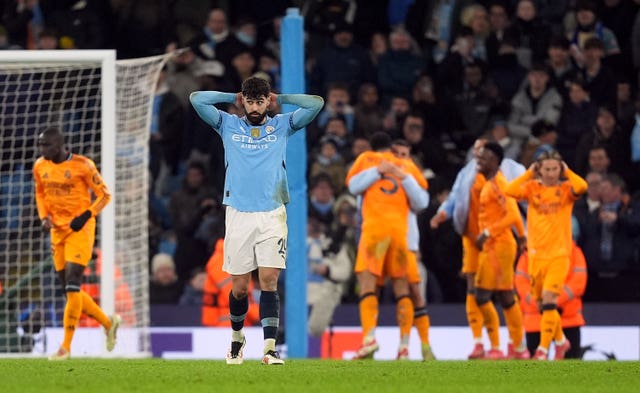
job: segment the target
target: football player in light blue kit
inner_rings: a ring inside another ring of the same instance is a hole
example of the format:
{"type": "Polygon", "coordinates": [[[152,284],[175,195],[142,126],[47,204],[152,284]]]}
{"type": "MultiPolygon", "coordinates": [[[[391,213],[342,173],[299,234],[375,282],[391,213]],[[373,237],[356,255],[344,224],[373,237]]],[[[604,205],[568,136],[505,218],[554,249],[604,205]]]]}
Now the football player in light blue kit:
{"type": "Polygon", "coordinates": [[[198,91],[190,94],[190,101],[200,117],[220,134],[224,144],[226,174],[223,203],[226,207],[226,226],[223,269],[232,276],[232,289],[229,298],[232,339],[231,346],[226,358],[227,364],[242,364],[245,341],[243,330],[244,320],[248,307],[247,294],[252,271],[258,269],[261,292],[259,310],[265,340],[262,364],[279,365],[284,363],[275,350],[276,333],[279,325],[279,300],[277,285],[280,270],[285,268],[287,235],[286,212],[284,205],[290,201],[286,173],[286,149],[288,137],[309,124],[321,110],[324,102],[321,97],[301,94],[273,94],[267,80],[251,76],[242,83],[242,93],[225,93],[214,91],[198,91]],[[243,118],[219,110],[213,106],[220,103],[234,103],[238,106],[242,105],[246,114],[243,118]],[[276,102],[280,104],[292,104],[301,107],[293,112],[268,117],[267,110],[276,106],[276,102]]]}

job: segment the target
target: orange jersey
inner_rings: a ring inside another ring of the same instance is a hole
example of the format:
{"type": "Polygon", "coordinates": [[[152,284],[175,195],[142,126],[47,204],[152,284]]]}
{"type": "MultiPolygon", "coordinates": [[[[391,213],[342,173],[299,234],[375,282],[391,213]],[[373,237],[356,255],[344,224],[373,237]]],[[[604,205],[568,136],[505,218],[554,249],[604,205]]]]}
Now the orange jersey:
{"type": "MultiPolygon", "coordinates": [[[[386,231],[399,231],[406,236],[407,231],[408,215],[410,208],[408,197],[399,179],[391,175],[387,174],[364,191],[362,205],[363,231],[374,230],[381,227],[386,231]]],[[[346,180],[347,185],[353,176],[365,170],[378,166],[383,160],[388,161],[399,167],[406,173],[412,176],[422,188],[427,188],[427,182],[418,168],[412,161],[398,158],[389,152],[365,152],[360,155],[348,172],[346,180]]]]}
{"type": "Polygon", "coordinates": [[[68,226],[71,220],[89,209],[94,217],[104,208],[111,199],[111,195],[93,161],[86,157],[80,155],[72,154],[70,158],[58,164],[40,157],[33,166],[33,173],[35,184],[35,194],[39,218],[51,217],[54,227],[61,227],[68,226]],[[91,190],[96,198],[92,204],[91,197],[91,190]]]}
{"type": "Polygon", "coordinates": [[[464,235],[467,236],[475,241],[475,240],[480,233],[478,222],[478,218],[480,199],[480,195],[483,187],[486,182],[485,178],[482,174],[478,173],[470,189],[469,202],[469,211],[467,217],[467,224],[464,235]]]}
{"type": "Polygon", "coordinates": [[[522,219],[519,212],[516,201],[512,198],[505,195],[504,190],[508,183],[502,172],[498,171],[496,175],[490,180],[485,182],[480,195],[479,202],[478,224],[480,233],[487,228],[490,232],[490,236],[486,243],[491,243],[496,241],[501,242],[516,243],[511,229],[519,224],[522,228],[522,219]]]}
{"type": "MultiPolygon", "coordinates": [[[[577,185],[569,181],[562,181],[558,184],[553,186],[546,186],[533,177],[533,173],[529,170],[509,184],[506,190],[506,194],[520,200],[525,199],[528,203],[527,219],[528,239],[527,245],[530,257],[537,259],[549,259],[561,257],[570,257],[572,242],[571,219],[572,209],[575,202],[579,197],[573,193],[572,188],[577,185]]],[[[578,188],[582,191],[581,183],[578,188]]],[[[579,181],[585,181],[578,177],[579,181]]]]}

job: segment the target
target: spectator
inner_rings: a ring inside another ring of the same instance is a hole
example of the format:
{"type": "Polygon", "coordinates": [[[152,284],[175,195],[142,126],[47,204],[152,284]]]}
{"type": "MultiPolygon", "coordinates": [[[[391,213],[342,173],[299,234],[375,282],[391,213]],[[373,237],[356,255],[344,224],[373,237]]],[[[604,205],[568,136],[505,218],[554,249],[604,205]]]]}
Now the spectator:
{"type": "Polygon", "coordinates": [[[206,242],[195,237],[196,233],[203,222],[204,217],[208,211],[217,206],[217,196],[215,190],[207,185],[205,165],[201,162],[193,161],[188,165],[182,188],[176,191],[171,195],[169,203],[169,210],[174,229],[177,237],[177,243],[174,257],[178,276],[182,282],[188,281],[191,270],[197,267],[202,267],[206,264],[208,252],[206,242]]]}
{"type": "Polygon", "coordinates": [[[444,148],[437,137],[425,130],[426,126],[423,118],[418,113],[410,113],[404,120],[402,127],[402,138],[406,140],[410,146],[410,153],[414,162],[419,168],[430,169],[435,173],[444,172],[447,168],[447,158],[444,151],[444,148]]]}
{"type": "Polygon", "coordinates": [[[451,116],[447,107],[436,95],[434,83],[430,75],[423,73],[416,81],[413,87],[412,94],[412,107],[413,111],[421,114],[424,119],[428,119],[429,123],[430,133],[441,138],[446,138],[450,129],[450,125],[451,116]]]}
{"type": "Polygon", "coordinates": [[[207,274],[203,268],[196,268],[190,272],[190,278],[187,284],[184,288],[182,295],[179,300],[179,306],[202,305],[204,293],[204,285],[207,278],[207,274]]]}
{"type": "Polygon", "coordinates": [[[40,32],[37,45],[37,49],[44,50],[52,50],[59,49],[59,37],[56,31],[50,28],[45,28],[40,32]]]}
{"type": "Polygon", "coordinates": [[[309,274],[307,283],[308,303],[311,307],[308,324],[310,334],[314,336],[320,336],[331,323],[333,314],[342,297],[347,291],[346,282],[353,277],[352,273],[355,262],[356,248],[355,232],[358,226],[356,218],[357,211],[355,198],[349,195],[344,195],[335,202],[334,212],[336,219],[331,238],[327,239],[313,224],[313,218],[309,222],[309,234],[307,238],[309,260],[309,274]]]}
{"type": "Polygon", "coordinates": [[[166,70],[163,69],[159,74],[151,113],[150,136],[150,154],[149,165],[151,173],[152,190],[156,190],[156,195],[165,195],[168,177],[177,175],[181,149],[181,136],[183,132],[184,120],[184,110],[177,96],[170,91],[166,78],[166,70]]]}
{"type": "Polygon", "coordinates": [[[493,81],[500,92],[500,99],[510,102],[518,90],[528,71],[518,62],[516,51],[516,41],[513,32],[507,31],[503,36],[493,60],[493,64],[490,68],[489,78],[493,81]]]}
{"type": "Polygon", "coordinates": [[[368,139],[373,133],[382,130],[383,117],[385,116],[383,108],[379,105],[379,97],[378,90],[375,84],[371,83],[365,83],[360,86],[357,103],[354,110],[355,124],[354,135],[368,139]]]}
{"type": "Polygon", "coordinates": [[[460,17],[462,25],[470,28],[473,33],[473,38],[474,42],[472,54],[474,58],[480,59],[484,62],[488,61],[487,49],[485,45],[485,41],[489,34],[490,28],[487,11],[485,7],[479,4],[474,4],[464,8],[460,17]]]}
{"type": "Polygon", "coordinates": [[[409,96],[414,83],[425,67],[425,63],[422,57],[412,52],[412,44],[410,35],[403,29],[397,29],[389,34],[390,47],[386,54],[381,56],[378,66],[378,84],[380,87],[383,98],[383,103],[389,103],[392,96],[409,96]]]}
{"type": "Polygon", "coordinates": [[[43,12],[39,0],[8,0],[3,3],[4,13],[2,16],[2,23],[6,29],[9,45],[16,45],[24,49],[34,49],[38,46],[36,40],[44,26],[45,21],[43,12]]]}
{"type": "Polygon", "coordinates": [[[587,87],[591,98],[597,105],[614,106],[616,101],[616,81],[610,69],[602,64],[603,50],[603,42],[596,38],[591,38],[584,44],[583,57],[581,64],[582,66],[581,73],[583,78],[587,83],[587,87]]]}
{"type": "MultiPolygon", "coordinates": [[[[111,1],[114,19],[113,24],[114,28],[113,39],[118,52],[118,58],[131,58],[154,55],[158,55],[164,52],[167,44],[173,40],[173,28],[172,15],[166,1],[144,0],[146,1],[111,1]]],[[[93,27],[86,24],[87,29],[93,27]]],[[[97,2],[86,2],[91,4],[97,2]]]]}
{"type": "Polygon", "coordinates": [[[229,31],[226,12],[218,7],[209,12],[207,21],[202,33],[195,37],[190,43],[190,47],[199,58],[206,60],[219,60],[228,70],[232,65],[232,60],[237,51],[248,47],[238,40],[235,35],[229,31]]]}
{"type": "Polygon", "coordinates": [[[473,33],[470,28],[466,27],[461,29],[455,41],[446,57],[442,61],[437,68],[438,91],[442,91],[448,98],[463,88],[463,81],[465,66],[470,63],[481,62],[473,56],[474,42],[473,33]]]}
{"type": "Polygon", "coordinates": [[[598,171],[604,170],[596,161],[592,162],[591,151],[592,147],[603,147],[606,154],[601,155],[607,157],[611,160],[610,165],[610,170],[621,175],[624,178],[633,176],[629,172],[629,168],[630,146],[628,136],[624,134],[617,125],[613,110],[606,107],[599,107],[595,126],[594,126],[591,131],[582,136],[577,145],[575,166],[578,173],[583,174],[587,173],[592,165],[598,165],[598,171]]]}
{"type": "Polygon", "coordinates": [[[537,120],[531,127],[531,135],[523,146],[519,161],[521,163],[528,168],[537,158],[540,153],[545,150],[555,150],[555,147],[558,136],[555,126],[545,120],[537,120]]]}
{"type": "Polygon", "coordinates": [[[476,63],[467,63],[464,68],[464,72],[463,87],[453,95],[453,102],[455,113],[454,118],[459,121],[454,122],[452,136],[458,148],[464,150],[468,149],[478,137],[482,135],[486,130],[490,128],[490,118],[496,105],[495,88],[486,80],[481,66],[476,63]]]}
{"type": "Polygon", "coordinates": [[[521,143],[527,140],[531,132],[531,126],[538,120],[543,119],[555,125],[559,119],[562,106],[562,98],[555,89],[549,85],[549,74],[547,68],[541,64],[537,64],[532,67],[527,76],[527,83],[523,85],[511,101],[512,109],[509,119],[508,124],[513,137],[521,143]]]}
{"type": "Polygon", "coordinates": [[[516,36],[517,48],[516,50],[520,64],[527,69],[531,68],[533,64],[543,61],[546,57],[547,49],[550,41],[551,31],[545,21],[538,17],[536,3],[532,0],[521,0],[517,2],[515,19],[511,27],[516,36]]]}
{"type": "Polygon", "coordinates": [[[373,66],[377,67],[382,56],[386,54],[389,48],[389,43],[385,34],[381,32],[375,32],[371,37],[369,49],[369,54],[371,62],[373,66]]]}
{"type": "Polygon", "coordinates": [[[566,162],[575,162],[576,141],[580,140],[583,135],[589,133],[596,121],[598,109],[595,103],[591,102],[585,83],[580,79],[576,79],[568,82],[569,86],[568,96],[569,100],[563,105],[560,119],[558,123],[558,135],[557,148],[566,162]]]}
{"type": "MultiPolygon", "coordinates": [[[[55,9],[51,9],[45,16],[47,26],[54,28],[63,41],[68,40],[73,43],[74,49],[88,49],[105,48],[108,41],[107,26],[110,22],[111,14],[111,8],[100,6],[100,2],[74,1],[68,1],[61,5],[57,5],[55,9]]],[[[150,9],[144,9],[148,12],[145,16],[137,15],[146,18],[145,22],[152,20],[158,24],[160,15],[167,15],[168,11],[162,3],[150,9]]],[[[157,37],[149,37],[147,44],[157,50],[155,54],[160,53],[165,42],[160,42],[157,37]]],[[[128,37],[135,41],[138,37],[128,37]]],[[[138,6],[139,10],[146,6],[138,6]]],[[[153,27],[159,28],[159,24],[153,27]]]]}
{"type": "Polygon", "coordinates": [[[362,83],[375,81],[375,72],[370,60],[369,55],[366,50],[354,42],[353,38],[352,25],[341,23],[335,26],[332,43],[319,54],[314,68],[309,78],[310,92],[321,95],[328,94],[329,87],[336,82],[346,84],[350,96],[356,96],[359,87],[362,83]]]}
{"type": "Polygon", "coordinates": [[[587,223],[589,215],[600,208],[601,204],[601,190],[600,185],[605,175],[598,172],[590,171],[585,177],[588,187],[586,194],[574,204],[573,215],[576,219],[579,225],[579,229],[584,228],[587,223]]]}
{"type": "Polygon", "coordinates": [[[487,53],[487,61],[492,68],[496,63],[496,59],[498,55],[499,49],[502,44],[507,30],[510,25],[510,20],[507,8],[503,2],[496,1],[489,4],[489,20],[491,31],[485,42],[487,53]]]}
{"type": "Polygon", "coordinates": [[[320,149],[311,165],[309,176],[313,177],[321,173],[327,173],[331,178],[333,190],[340,190],[344,187],[344,183],[346,174],[345,161],[344,157],[340,154],[338,142],[330,135],[325,135],[320,141],[320,149]]]}
{"type": "Polygon", "coordinates": [[[616,55],[620,53],[620,48],[616,38],[612,31],[603,25],[597,18],[597,9],[595,1],[591,0],[578,0],[575,10],[576,10],[575,16],[577,25],[574,31],[570,33],[572,48],[572,53],[576,59],[580,59],[582,51],[586,50],[586,43],[592,38],[596,38],[603,43],[602,47],[604,56],[616,55]]]}
{"type": "Polygon", "coordinates": [[[401,96],[396,96],[391,98],[390,106],[388,111],[383,119],[383,131],[389,134],[393,138],[399,137],[402,132],[402,126],[406,117],[412,109],[408,98],[401,96]]]}
{"type": "Polygon", "coordinates": [[[589,214],[585,223],[581,230],[580,244],[585,253],[590,276],[588,289],[585,298],[589,300],[610,301],[637,301],[638,290],[637,277],[630,274],[634,266],[634,257],[636,240],[640,234],[640,210],[625,197],[626,186],[622,178],[614,174],[609,174],[604,177],[600,185],[601,201],[601,207],[589,214]]]}
{"type": "Polygon", "coordinates": [[[552,38],[547,51],[548,57],[547,63],[550,69],[550,75],[551,83],[561,95],[565,101],[568,99],[568,82],[572,79],[574,79],[577,72],[571,60],[570,53],[570,42],[563,36],[559,35],[552,38]]]}
{"type": "Polygon", "coordinates": [[[175,269],[175,265],[173,259],[170,255],[161,253],[154,256],[151,263],[151,279],[149,285],[150,304],[177,304],[183,292],[183,285],[178,279],[175,269]]]}
{"type": "Polygon", "coordinates": [[[503,149],[504,158],[508,158],[514,160],[516,160],[520,154],[521,147],[511,138],[509,130],[505,121],[501,119],[495,119],[493,122],[488,132],[489,139],[498,143],[503,149]]]}
{"type": "Polygon", "coordinates": [[[326,231],[332,225],[334,218],[333,211],[333,207],[335,200],[335,195],[331,177],[325,173],[320,173],[311,178],[309,185],[309,194],[308,215],[324,225],[326,231]]]}

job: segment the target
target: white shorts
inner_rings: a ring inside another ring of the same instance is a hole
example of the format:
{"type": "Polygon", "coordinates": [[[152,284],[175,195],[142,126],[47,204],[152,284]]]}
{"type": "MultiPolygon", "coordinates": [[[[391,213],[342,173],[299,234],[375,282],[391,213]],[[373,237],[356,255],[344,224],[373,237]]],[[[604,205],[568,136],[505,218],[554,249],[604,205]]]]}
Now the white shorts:
{"type": "Polygon", "coordinates": [[[227,272],[232,275],[242,275],[253,271],[260,267],[265,267],[285,269],[286,265],[287,235],[288,231],[286,210],[284,206],[279,207],[274,210],[266,212],[241,212],[227,205],[225,218],[226,230],[224,244],[224,256],[223,271],[227,272]]]}

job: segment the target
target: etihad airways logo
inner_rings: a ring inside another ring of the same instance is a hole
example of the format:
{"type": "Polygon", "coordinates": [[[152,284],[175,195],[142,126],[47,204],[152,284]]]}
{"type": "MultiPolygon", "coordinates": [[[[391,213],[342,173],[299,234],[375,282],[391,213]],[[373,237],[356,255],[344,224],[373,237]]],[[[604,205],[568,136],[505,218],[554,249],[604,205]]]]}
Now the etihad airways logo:
{"type": "Polygon", "coordinates": [[[267,149],[270,144],[277,142],[278,139],[277,136],[272,134],[264,136],[263,138],[257,139],[247,135],[233,134],[232,137],[232,141],[240,143],[240,149],[252,149],[250,150],[267,149]]]}

